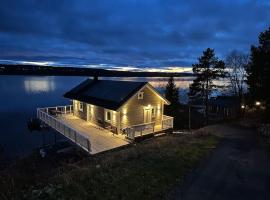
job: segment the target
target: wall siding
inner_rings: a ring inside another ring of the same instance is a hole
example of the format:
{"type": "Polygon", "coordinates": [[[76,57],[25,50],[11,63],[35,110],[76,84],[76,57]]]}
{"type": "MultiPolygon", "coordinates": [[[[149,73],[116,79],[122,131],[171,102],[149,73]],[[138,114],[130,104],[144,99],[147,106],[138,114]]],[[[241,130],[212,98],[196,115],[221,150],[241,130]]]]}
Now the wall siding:
{"type": "Polygon", "coordinates": [[[87,110],[86,103],[83,103],[83,111],[80,111],[79,108],[80,101],[74,100],[73,101],[74,115],[82,119],[87,120],[87,114],[86,116],[87,110]]]}
{"type": "Polygon", "coordinates": [[[138,98],[137,94],[130,99],[120,110],[121,126],[122,129],[129,126],[140,124],[144,123],[144,107],[146,107],[149,105],[156,107],[156,117],[152,118],[152,122],[156,122],[156,125],[161,124],[163,112],[163,100],[158,96],[150,89],[147,87],[140,91],[144,92],[144,96],[143,99],[138,99],[138,98]]]}

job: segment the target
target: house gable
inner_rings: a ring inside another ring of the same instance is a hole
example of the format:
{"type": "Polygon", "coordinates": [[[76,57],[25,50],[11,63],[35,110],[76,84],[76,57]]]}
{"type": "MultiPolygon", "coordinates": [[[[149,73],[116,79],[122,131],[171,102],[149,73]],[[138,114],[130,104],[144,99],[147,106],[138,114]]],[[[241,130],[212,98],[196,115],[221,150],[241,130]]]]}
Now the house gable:
{"type": "Polygon", "coordinates": [[[151,121],[155,121],[156,125],[161,124],[163,114],[163,110],[164,104],[168,103],[160,96],[161,95],[147,85],[146,86],[142,88],[136,93],[126,102],[117,110],[120,112],[121,118],[121,128],[123,128],[138,124],[142,124],[145,123],[144,120],[144,110],[147,109],[151,109],[151,113],[154,108],[152,117],[151,121]],[[143,98],[139,98],[138,95],[142,92],[143,94],[143,98]]]}
{"type": "MultiPolygon", "coordinates": [[[[123,105],[120,105],[122,106],[117,109],[120,110],[127,104],[135,98],[136,99],[138,99],[138,94],[142,92],[145,97],[145,93],[147,97],[150,94],[156,96],[156,98],[160,98],[159,99],[164,102],[164,105],[170,105],[170,102],[157,91],[151,84],[148,83],[144,86],[134,94],[128,99],[127,100],[123,105]]],[[[146,102],[149,100],[144,98],[138,100],[142,100],[142,102],[146,102]]]]}

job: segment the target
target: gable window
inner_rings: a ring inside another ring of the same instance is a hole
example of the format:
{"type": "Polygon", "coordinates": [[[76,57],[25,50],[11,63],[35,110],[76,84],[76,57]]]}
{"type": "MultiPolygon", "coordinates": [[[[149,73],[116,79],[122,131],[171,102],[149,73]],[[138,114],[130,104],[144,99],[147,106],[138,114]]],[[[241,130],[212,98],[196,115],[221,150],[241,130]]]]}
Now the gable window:
{"type": "Polygon", "coordinates": [[[79,110],[82,111],[83,111],[83,103],[81,102],[79,102],[79,110]]]}
{"type": "Polygon", "coordinates": [[[111,121],[111,111],[106,111],[106,121],[111,121]]]}
{"type": "Polygon", "coordinates": [[[139,92],[138,95],[138,99],[143,99],[144,95],[144,92],[139,92]]]}

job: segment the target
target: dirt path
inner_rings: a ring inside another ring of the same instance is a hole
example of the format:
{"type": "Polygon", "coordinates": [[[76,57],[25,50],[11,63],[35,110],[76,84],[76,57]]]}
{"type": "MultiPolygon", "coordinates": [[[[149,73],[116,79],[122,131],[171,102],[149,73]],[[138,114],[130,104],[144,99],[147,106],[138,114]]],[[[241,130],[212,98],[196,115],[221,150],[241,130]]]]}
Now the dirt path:
{"type": "Polygon", "coordinates": [[[230,125],[216,125],[208,128],[213,132],[218,133],[223,138],[218,148],[202,163],[200,167],[189,175],[183,185],[177,189],[173,196],[174,199],[189,200],[224,200],[242,200],[253,200],[270,199],[270,158],[262,148],[259,143],[258,136],[252,130],[230,125]]]}

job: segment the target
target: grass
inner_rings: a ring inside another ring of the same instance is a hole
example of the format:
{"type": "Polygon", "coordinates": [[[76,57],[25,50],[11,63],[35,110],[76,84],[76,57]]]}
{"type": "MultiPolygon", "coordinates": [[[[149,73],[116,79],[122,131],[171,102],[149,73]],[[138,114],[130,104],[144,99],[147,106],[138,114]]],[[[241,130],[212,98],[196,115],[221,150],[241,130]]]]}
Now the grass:
{"type": "Polygon", "coordinates": [[[212,149],[215,148],[218,142],[217,138],[213,136],[174,136],[170,135],[164,137],[156,138],[148,141],[142,142],[127,148],[112,152],[108,152],[98,156],[86,159],[75,164],[68,164],[63,166],[49,179],[42,183],[33,185],[27,190],[22,191],[25,199],[91,199],[164,199],[174,186],[181,183],[185,174],[191,169],[198,164],[201,159],[212,149]]]}

